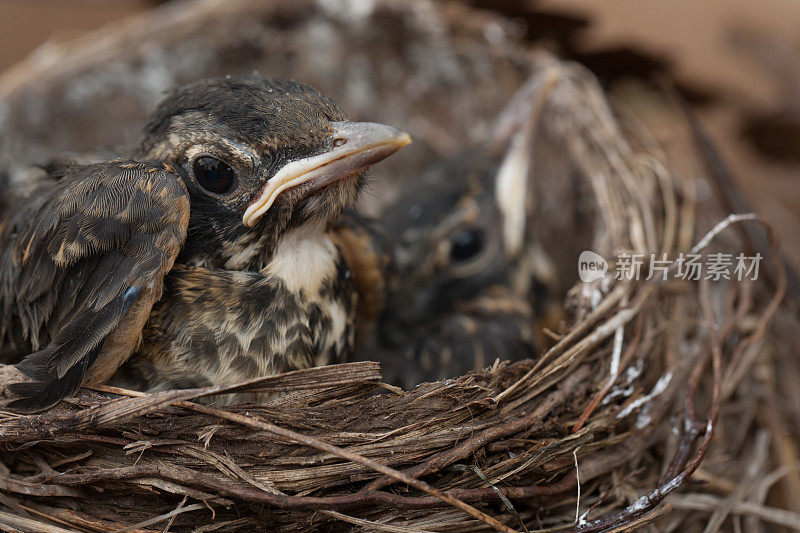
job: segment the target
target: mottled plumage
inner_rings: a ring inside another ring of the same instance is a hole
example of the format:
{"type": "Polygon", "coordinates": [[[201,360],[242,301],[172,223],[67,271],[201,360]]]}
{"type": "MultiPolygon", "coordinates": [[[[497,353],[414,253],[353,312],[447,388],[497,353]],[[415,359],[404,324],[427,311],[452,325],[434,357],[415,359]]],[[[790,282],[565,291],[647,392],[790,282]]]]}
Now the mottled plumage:
{"type": "Polygon", "coordinates": [[[45,408],[75,391],[81,384],[107,381],[127,359],[114,382],[149,390],[220,383],[341,360],[351,351],[356,297],[344,260],[328,231],[342,209],[353,204],[364,181],[363,171],[409,142],[407,135],[385,125],[349,122],[333,100],[298,82],[250,76],[206,80],[177,90],[161,104],[148,124],[136,161],[117,160],[93,165],[65,165],[30,196],[18,199],[0,220],[0,309],[0,344],[4,361],[27,356],[17,367],[36,381],[11,387],[21,398],[10,405],[25,412],[45,408]]]}
{"type": "Polygon", "coordinates": [[[45,190],[38,190],[0,226],[0,300],[4,317],[0,326],[4,354],[23,354],[34,352],[19,365],[20,370],[31,376],[53,376],[46,388],[37,383],[16,385],[15,392],[24,395],[35,395],[40,390],[45,404],[75,392],[85,374],[93,382],[105,381],[119,366],[113,362],[121,353],[130,354],[138,343],[139,334],[154,301],[160,297],[164,275],[169,271],[185,239],[189,210],[189,199],[183,184],[170,167],[122,161],[72,168],[45,190]]]}
{"type": "MultiPolygon", "coordinates": [[[[356,295],[347,267],[338,251],[326,235],[320,231],[317,241],[301,245],[291,242],[280,244],[307,248],[293,251],[297,265],[277,265],[286,261],[286,252],[278,251],[275,258],[261,272],[216,270],[180,264],[175,266],[166,279],[163,299],[155,305],[143,333],[146,341],[113,379],[114,384],[154,391],[235,382],[253,377],[343,361],[352,352],[356,295]],[[288,269],[303,269],[304,280],[288,269]]],[[[234,399],[253,399],[252,394],[234,399]]]]}

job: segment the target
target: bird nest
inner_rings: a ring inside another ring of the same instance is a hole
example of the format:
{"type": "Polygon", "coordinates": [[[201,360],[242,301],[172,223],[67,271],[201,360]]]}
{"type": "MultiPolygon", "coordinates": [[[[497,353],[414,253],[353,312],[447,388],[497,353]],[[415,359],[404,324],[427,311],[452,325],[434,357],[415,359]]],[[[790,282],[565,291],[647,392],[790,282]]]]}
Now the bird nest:
{"type": "MultiPolygon", "coordinates": [[[[297,371],[227,386],[146,394],[106,387],[82,391],[50,411],[34,415],[0,414],[0,525],[22,531],[172,531],[291,530],[365,529],[379,531],[518,530],[603,531],[637,527],[657,519],[695,524],[697,511],[710,508],[719,524],[733,511],[719,495],[735,493],[745,464],[765,467],[766,443],[761,426],[789,440],[780,421],[765,422],[753,412],[724,408],[774,379],[775,363],[788,351],[772,339],[796,334],[796,317],[781,306],[785,277],[767,248],[761,277],[754,281],[676,280],[679,254],[740,253],[750,242],[729,228],[753,217],[731,217],[707,195],[708,183],[696,168],[685,172],[688,148],[664,152],[643,128],[612,114],[595,79],[582,68],[523,51],[507,41],[500,50],[476,47],[485,38],[496,38],[498,21],[460,9],[443,10],[433,21],[414,17],[433,10],[430,4],[379,5],[367,17],[403,20],[404,42],[434,40],[453,57],[480,99],[451,81],[439,87],[446,100],[486,122],[493,102],[504,102],[525,76],[537,81],[516,94],[538,101],[536,167],[557,169],[536,179],[537,233],[573,237],[572,248],[583,242],[608,259],[626,254],[668,255],[669,279],[616,279],[614,263],[602,278],[584,284],[574,276],[576,255],[558,269],[573,286],[564,303],[569,318],[551,336],[551,346],[534,358],[511,363],[499,361],[484,370],[405,391],[383,383],[379,363],[365,361],[297,371]],[[213,396],[236,390],[257,390],[276,394],[266,403],[214,408],[213,396]],[[561,182],[569,173],[586,193],[579,204],[561,182]],[[664,500],[678,489],[692,493],[664,500]],[[549,80],[543,97],[541,78],[549,80]],[[493,67],[481,72],[482,60],[493,67]]],[[[43,82],[41,65],[29,65],[32,81],[5,83],[3,97],[12,110],[25,98],[40,98],[112,63],[117,74],[137,61],[122,55],[78,64],[43,82]]],[[[234,11],[206,2],[191,17],[216,16],[217,25],[246,11],[264,24],[284,27],[296,7],[270,8],[243,2],[234,11]]],[[[406,122],[433,159],[452,139],[442,133],[462,118],[433,127],[421,111],[406,122]]],[[[340,24],[322,3],[308,7],[303,16],[340,24]]],[[[150,30],[140,21],[121,32],[128,40],[150,30]]],[[[163,13],[149,16],[161,33],[171,20],[163,13]]],[[[4,382],[13,378],[13,367],[2,367],[4,382]]],[[[380,91],[360,93],[380,100],[380,91]]],[[[56,130],[47,142],[61,143],[56,130]]],[[[82,47],[85,52],[108,35],[82,47]]]]}

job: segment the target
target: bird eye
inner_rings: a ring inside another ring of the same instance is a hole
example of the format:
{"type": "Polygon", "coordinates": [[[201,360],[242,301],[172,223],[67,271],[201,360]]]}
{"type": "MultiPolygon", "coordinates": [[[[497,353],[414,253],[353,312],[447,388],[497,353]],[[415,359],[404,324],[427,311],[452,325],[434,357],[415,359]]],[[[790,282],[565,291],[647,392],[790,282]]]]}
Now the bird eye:
{"type": "Polygon", "coordinates": [[[456,234],[451,241],[450,257],[453,262],[462,262],[474,257],[482,250],[484,242],[484,235],[482,231],[475,229],[465,229],[456,234]]]}
{"type": "Polygon", "coordinates": [[[236,184],[236,174],[230,166],[221,160],[208,156],[203,156],[194,160],[192,167],[195,179],[200,186],[207,191],[216,194],[226,194],[231,192],[234,188],[236,184]]]}

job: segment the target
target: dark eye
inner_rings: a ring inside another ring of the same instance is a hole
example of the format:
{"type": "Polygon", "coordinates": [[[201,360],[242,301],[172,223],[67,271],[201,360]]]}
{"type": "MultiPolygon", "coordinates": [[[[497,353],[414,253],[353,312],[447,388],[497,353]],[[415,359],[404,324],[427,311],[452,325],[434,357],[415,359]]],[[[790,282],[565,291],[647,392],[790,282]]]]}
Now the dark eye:
{"type": "Polygon", "coordinates": [[[484,242],[484,235],[482,231],[475,229],[465,229],[456,234],[451,241],[450,257],[452,261],[459,262],[465,261],[474,257],[482,250],[484,242]]]}
{"type": "Polygon", "coordinates": [[[207,191],[217,194],[225,194],[231,192],[234,188],[236,184],[236,175],[233,169],[229,165],[218,159],[208,156],[203,156],[194,160],[193,165],[193,171],[195,179],[200,186],[207,191]]]}

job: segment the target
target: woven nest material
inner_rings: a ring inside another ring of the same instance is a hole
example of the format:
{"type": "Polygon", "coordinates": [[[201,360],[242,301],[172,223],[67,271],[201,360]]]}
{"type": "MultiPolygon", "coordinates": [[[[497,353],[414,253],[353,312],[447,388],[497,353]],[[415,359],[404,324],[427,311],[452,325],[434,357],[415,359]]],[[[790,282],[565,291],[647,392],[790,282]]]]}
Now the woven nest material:
{"type": "MultiPolygon", "coordinates": [[[[359,362],[299,371],[231,386],[143,395],[116,389],[86,390],[47,413],[27,416],[0,414],[0,523],[10,531],[214,531],[367,529],[376,531],[535,530],[603,531],[637,527],[658,519],[664,527],[720,526],[745,500],[762,509],[771,485],[759,485],[759,475],[790,463],[797,441],[785,422],[797,413],[779,416],[767,395],[798,339],[797,315],[781,302],[785,285],[782,268],[762,266],[768,274],[753,282],[617,281],[612,273],[592,283],[576,283],[566,303],[571,319],[542,356],[403,391],[383,384],[378,363],[359,362]],[[231,391],[235,387],[281,393],[267,404],[217,408],[193,400],[231,391]],[[768,461],[769,437],[785,454],[768,461]]],[[[423,159],[432,160],[448,150],[453,130],[479,138],[490,119],[528,75],[555,78],[538,116],[539,159],[544,168],[566,167],[588,193],[571,222],[547,216],[575,199],[557,196],[565,170],[540,177],[536,192],[541,234],[569,235],[608,258],[622,252],[676,256],[681,252],[739,254],[746,243],[731,227],[751,217],[731,217],[706,194],[709,185],[696,167],[687,168],[686,146],[664,152],[639,125],[622,127],[590,73],[581,68],[524,51],[513,43],[513,31],[495,19],[450,6],[437,13],[429,3],[376,4],[369,13],[333,13],[329,2],[289,7],[243,2],[220,4],[203,2],[193,13],[173,7],[99,35],[67,52],[79,60],[50,73],[40,58],[0,83],[6,111],[6,156],[18,147],[20,161],[5,166],[13,174],[51,142],[59,150],[88,148],[68,139],[57,124],[46,136],[25,104],[37,98],[55,116],[68,117],[79,109],[64,96],[90,79],[99,80],[97,109],[114,102],[130,115],[151,103],[102,73],[132,76],[148,66],[141,60],[175,48],[174,37],[191,48],[212,16],[217,37],[209,55],[236,49],[225,26],[241,28],[238,45],[252,53],[244,66],[280,74],[291,66],[284,45],[294,50],[295,75],[332,93],[347,108],[390,123],[394,113],[427,147],[423,159]],[[311,69],[313,48],[289,39],[249,42],[243,35],[262,35],[285,27],[300,35],[313,24],[346,33],[350,42],[377,42],[354,60],[341,60],[341,69],[387,60],[385,54],[394,52],[399,73],[374,74],[375,86],[333,90],[311,69]],[[427,62],[398,43],[418,42],[451,63],[451,73],[425,71],[427,62]],[[390,92],[392,79],[416,79],[423,93],[418,102],[390,92]],[[432,110],[423,95],[437,88],[454,108],[434,111],[440,122],[424,120],[432,110]],[[166,36],[154,47],[125,48],[156,31],[166,36]],[[389,37],[376,38],[374,27],[392,28],[389,37]],[[486,46],[501,31],[502,42],[486,46]]],[[[170,82],[214,74],[225,66],[201,57],[170,82]]],[[[797,489],[796,470],[777,476],[783,496],[797,489]]],[[[88,117],[87,137],[104,134],[99,120],[88,117]]],[[[789,527],[797,515],[787,512],[777,522],[789,527]]],[[[3,380],[13,379],[13,368],[2,367],[3,380]]]]}

